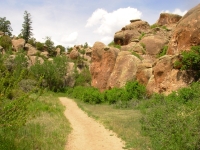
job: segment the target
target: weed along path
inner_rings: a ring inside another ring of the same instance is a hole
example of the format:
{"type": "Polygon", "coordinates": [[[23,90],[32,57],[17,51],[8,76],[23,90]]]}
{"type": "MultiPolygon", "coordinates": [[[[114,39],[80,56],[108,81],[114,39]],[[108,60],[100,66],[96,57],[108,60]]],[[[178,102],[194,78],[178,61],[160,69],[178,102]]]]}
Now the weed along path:
{"type": "Polygon", "coordinates": [[[67,144],[66,145],[65,149],[68,150],[123,150],[124,144],[125,143],[120,140],[122,139],[117,138],[115,134],[112,132],[104,128],[104,126],[98,123],[92,118],[88,117],[87,114],[82,111],[72,99],[61,97],[60,100],[63,105],[67,107],[64,113],[66,117],[70,122],[73,129],[71,134],[69,135],[67,144]]]}

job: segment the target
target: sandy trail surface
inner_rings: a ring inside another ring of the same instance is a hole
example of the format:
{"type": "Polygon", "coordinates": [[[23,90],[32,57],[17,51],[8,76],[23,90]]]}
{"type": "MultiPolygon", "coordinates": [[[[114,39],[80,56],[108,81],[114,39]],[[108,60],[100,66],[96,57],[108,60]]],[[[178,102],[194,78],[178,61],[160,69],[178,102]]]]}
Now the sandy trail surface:
{"type": "Polygon", "coordinates": [[[69,121],[70,122],[73,129],[70,135],[69,135],[65,149],[68,150],[123,150],[124,144],[124,142],[120,139],[112,132],[104,128],[104,126],[95,121],[93,118],[88,117],[88,115],[79,108],[75,102],[71,99],[64,97],[60,97],[59,99],[64,106],[66,106],[66,109],[64,113],[66,117],[69,121]]]}

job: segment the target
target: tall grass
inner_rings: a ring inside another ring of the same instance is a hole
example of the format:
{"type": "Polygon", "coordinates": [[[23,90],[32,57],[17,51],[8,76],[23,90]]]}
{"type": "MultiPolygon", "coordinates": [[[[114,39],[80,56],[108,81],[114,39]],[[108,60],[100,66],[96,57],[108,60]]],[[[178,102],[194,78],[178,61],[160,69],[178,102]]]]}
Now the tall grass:
{"type": "MultiPolygon", "coordinates": [[[[49,92],[47,92],[42,96],[38,99],[32,102],[28,107],[28,109],[30,116],[24,126],[22,126],[16,130],[9,129],[9,128],[5,130],[0,129],[0,149],[5,150],[11,150],[9,149],[16,150],[32,149],[51,150],[63,150],[65,146],[66,142],[67,136],[70,132],[71,129],[69,123],[65,117],[63,113],[64,109],[65,109],[60,103],[58,99],[53,93],[49,92]]],[[[37,95],[32,95],[33,98],[37,95]]]]}

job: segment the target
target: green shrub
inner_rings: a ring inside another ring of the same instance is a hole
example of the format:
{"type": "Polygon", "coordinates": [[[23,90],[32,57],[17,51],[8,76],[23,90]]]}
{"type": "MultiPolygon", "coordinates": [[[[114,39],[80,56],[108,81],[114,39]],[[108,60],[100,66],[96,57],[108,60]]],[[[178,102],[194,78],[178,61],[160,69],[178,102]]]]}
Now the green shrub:
{"type": "Polygon", "coordinates": [[[182,52],[182,59],[174,64],[176,66],[174,67],[181,66],[181,69],[184,70],[191,70],[196,71],[196,77],[199,78],[200,76],[200,46],[193,46],[190,51],[186,51],[182,52]]]}
{"type": "Polygon", "coordinates": [[[91,75],[89,69],[90,68],[85,68],[80,72],[82,73],[76,73],[75,78],[75,86],[81,86],[90,85],[91,81],[91,75]]]}
{"type": "Polygon", "coordinates": [[[41,51],[44,50],[44,44],[40,42],[36,42],[36,49],[41,51]]]}
{"type": "Polygon", "coordinates": [[[2,46],[7,52],[12,46],[11,38],[7,35],[0,37],[0,46],[2,46]]]}
{"type": "Polygon", "coordinates": [[[104,92],[104,97],[105,101],[109,103],[109,104],[113,104],[117,102],[118,101],[119,101],[123,100],[124,102],[124,100],[127,101],[127,97],[123,96],[125,94],[125,90],[120,88],[113,88],[104,92]]]}
{"type": "Polygon", "coordinates": [[[200,132],[199,128],[200,124],[200,106],[199,102],[200,92],[200,83],[194,83],[188,88],[184,88],[172,93],[168,96],[158,95],[147,101],[145,101],[149,103],[147,104],[152,104],[148,109],[141,111],[145,114],[141,121],[142,125],[142,130],[143,134],[150,137],[152,148],[156,150],[160,150],[167,149],[172,150],[177,149],[175,150],[192,149],[200,149],[200,132]]]}
{"type": "Polygon", "coordinates": [[[120,49],[121,49],[121,45],[115,44],[113,40],[112,42],[108,44],[108,46],[113,47],[120,49]]]}
{"type": "Polygon", "coordinates": [[[30,44],[35,47],[36,47],[36,39],[32,37],[32,38],[29,39],[28,42],[30,44]]]}
{"type": "Polygon", "coordinates": [[[145,86],[136,81],[130,81],[126,83],[125,87],[126,91],[128,94],[128,98],[131,99],[133,98],[138,99],[142,99],[146,98],[146,90],[145,86]]]}
{"type": "Polygon", "coordinates": [[[158,24],[154,23],[156,24],[154,24],[150,26],[152,30],[153,29],[159,27],[158,24]]]}
{"type": "Polygon", "coordinates": [[[157,57],[161,57],[165,55],[166,55],[168,47],[169,46],[165,45],[157,56],[157,57]]]}
{"type": "Polygon", "coordinates": [[[47,85],[46,85],[50,90],[55,91],[63,90],[65,87],[64,76],[66,75],[67,69],[67,58],[63,56],[61,57],[62,56],[53,58],[53,61],[46,61],[42,64],[40,64],[39,60],[36,64],[30,67],[30,73],[37,79],[41,77],[44,79],[47,85]]]}

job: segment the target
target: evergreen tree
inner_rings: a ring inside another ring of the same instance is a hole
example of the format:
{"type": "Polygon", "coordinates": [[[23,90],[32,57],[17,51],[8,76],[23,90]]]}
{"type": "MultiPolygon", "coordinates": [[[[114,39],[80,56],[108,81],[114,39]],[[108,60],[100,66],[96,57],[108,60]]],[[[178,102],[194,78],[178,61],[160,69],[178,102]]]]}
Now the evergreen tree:
{"type": "Polygon", "coordinates": [[[30,39],[33,34],[31,31],[32,29],[31,23],[32,24],[31,18],[31,14],[26,11],[24,13],[24,21],[22,25],[23,29],[21,31],[22,36],[25,41],[25,43],[27,43],[29,39],[30,39]]]}
{"type": "Polygon", "coordinates": [[[6,20],[6,17],[1,18],[0,16],[0,31],[2,31],[7,35],[11,36],[12,35],[11,32],[12,31],[11,24],[9,20],[6,20]]]}

